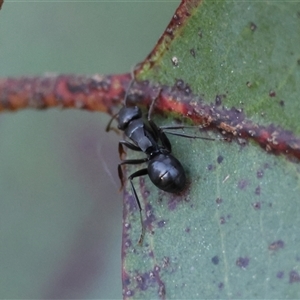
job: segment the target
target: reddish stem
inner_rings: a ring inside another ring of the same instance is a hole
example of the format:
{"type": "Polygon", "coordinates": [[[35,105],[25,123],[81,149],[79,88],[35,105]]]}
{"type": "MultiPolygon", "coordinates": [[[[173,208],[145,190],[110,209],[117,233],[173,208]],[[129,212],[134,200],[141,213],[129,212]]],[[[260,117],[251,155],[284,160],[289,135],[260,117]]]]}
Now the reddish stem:
{"type": "Polygon", "coordinates": [[[36,77],[5,78],[0,80],[0,111],[13,111],[26,108],[41,109],[55,107],[84,109],[92,111],[99,111],[111,114],[113,109],[121,104],[128,86],[131,80],[131,75],[128,73],[119,75],[103,76],[97,74],[92,76],[72,75],[48,75],[36,77]]]}
{"type": "MultiPolygon", "coordinates": [[[[148,107],[155,100],[155,113],[173,113],[180,123],[185,119],[189,119],[195,124],[205,125],[206,129],[215,129],[238,141],[252,139],[267,151],[276,154],[282,154],[300,159],[300,139],[291,132],[273,124],[266,126],[253,123],[241,110],[233,108],[226,108],[221,105],[223,95],[217,96],[214,102],[210,104],[199,96],[193,94],[189,86],[181,82],[177,82],[172,86],[154,86],[147,81],[141,82],[135,81],[128,94],[127,105],[138,105],[148,107]]],[[[90,76],[60,75],[56,76],[28,77],[0,79],[0,111],[13,111],[26,108],[42,109],[54,107],[73,108],[105,112],[112,115],[117,112],[123,102],[124,96],[131,82],[131,75],[128,73],[120,75],[102,76],[98,75],[90,76]]]]}

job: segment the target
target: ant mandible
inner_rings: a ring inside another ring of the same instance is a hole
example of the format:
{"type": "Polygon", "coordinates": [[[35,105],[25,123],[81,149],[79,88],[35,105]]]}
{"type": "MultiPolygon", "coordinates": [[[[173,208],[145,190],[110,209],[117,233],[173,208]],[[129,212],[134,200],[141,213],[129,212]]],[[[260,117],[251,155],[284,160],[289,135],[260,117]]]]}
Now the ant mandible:
{"type": "MultiPolygon", "coordinates": [[[[119,141],[119,154],[125,153],[123,146],[135,151],[145,152],[146,157],[141,159],[132,159],[124,160],[118,164],[118,173],[121,183],[121,189],[123,188],[124,182],[122,169],[122,165],[131,164],[131,165],[147,163],[147,167],[135,172],[128,177],[132,191],[139,208],[142,231],[138,244],[142,245],[145,231],[142,216],[142,208],[133,183],[133,179],[141,176],[148,175],[153,184],[158,188],[169,193],[178,193],[184,190],[186,183],[186,176],[182,165],[177,158],[172,155],[172,149],[171,144],[164,131],[168,129],[181,129],[192,126],[166,126],[160,127],[155,124],[151,117],[156,98],[152,102],[148,112],[147,121],[143,119],[142,110],[137,106],[128,107],[126,104],[129,91],[133,83],[133,79],[125,95],[124,106],[117,114],[113,116],[106,127],[106,131],[110,131],[112,121],[117,117],[118,125],[118,129],[124,131],[125,136],[132,141],[123,140],[119,141]]],[[[166,131],[167,133],[180,136],[192,138],[196,138],[208,140],[215,140],[212,138],[200,137],[179,133],[166,131]]]]}

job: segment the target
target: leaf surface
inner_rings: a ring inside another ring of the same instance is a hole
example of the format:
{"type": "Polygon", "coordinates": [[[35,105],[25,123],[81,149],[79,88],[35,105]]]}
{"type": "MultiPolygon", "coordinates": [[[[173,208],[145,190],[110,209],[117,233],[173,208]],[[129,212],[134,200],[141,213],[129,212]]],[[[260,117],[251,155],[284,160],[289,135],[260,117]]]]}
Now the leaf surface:
{"type": "MultiPolygon", "coordinates": [[[[133,180],[143,207],[143,216],[146,227],[146,233],[143,247],[137,245],[141,229],[138,210],[130,189],[125,191],[123,240],[123,289],[125,298],[174,298],[178,299],[209,298],[300,298],[300,239],[299,154],[299,140],[300,48],[300,6],[298,2],[289,3],[270,1],[259,2],[219,1],[183,1],[166,31],[154,49],[136,72],[136,79],[179,89],[178,83],[182,84],[193,101],[211,108],[215,118],[209,129],[200,133],[206,137],[220,138],[220,122],[234,129],[231,143],[221,140],[213,142],[170,136],[174,154],[182,163],[188,176],[188,185],[185,191],[179,195],[166,193],[156,188],[146,176],[133,180]]],[[[175,117],[169,113],[167,117],[155,116],[155,122],[160,125],[171,124],[175,117]]],[[[140,167],[127,168],[128,175],[140,167]]],[[[130,158],[137,158],[136,153],[128,152],[130,158]]],[[[176,101],[183,101],[179,96],[176,101]]]]}

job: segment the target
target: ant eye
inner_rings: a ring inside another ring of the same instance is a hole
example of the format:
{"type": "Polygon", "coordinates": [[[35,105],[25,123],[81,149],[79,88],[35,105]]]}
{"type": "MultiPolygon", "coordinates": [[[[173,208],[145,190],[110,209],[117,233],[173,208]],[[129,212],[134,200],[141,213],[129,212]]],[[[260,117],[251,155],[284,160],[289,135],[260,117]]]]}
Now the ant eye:
{"type": "MultiPolygon", "coordinates": [[[[122,126],[121,125],[120,121],[117,127],[118,129],[123,130],[125,129],[125,125],[124,127],[122,126]]],[[[124,125],[123,123],[122,125],[124,125]]]]}

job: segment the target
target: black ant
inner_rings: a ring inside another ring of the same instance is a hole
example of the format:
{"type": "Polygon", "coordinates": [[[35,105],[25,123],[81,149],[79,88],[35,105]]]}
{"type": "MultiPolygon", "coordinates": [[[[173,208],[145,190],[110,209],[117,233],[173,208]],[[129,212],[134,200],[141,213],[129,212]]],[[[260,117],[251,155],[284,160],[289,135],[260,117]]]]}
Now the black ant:
{"type": "Polygon", "coordinates": [[[107,126],[106,131],[110,131],[112,121],[117,117],[118,125],[118,129],[122,130],[131,142],[124,140],[119,141],[119,150],[120,158],[124,152],[123,146],[135,151],[145,152],[146,157],[141,159],[135,159],[123,160],[118,166],[118,174],[121,181],[121,190],[123,187],[123,178],[122,165],[129,164],[135,164],[148,163],[147,168],[142,169],[135,172],[128,177],[131,186],[132,192],[135,198],[139,208],[142,227],[142,232],[138,243],[142,244],[144,236],[144,228],[141,211],[142,211],[141,205],[135,189],[132,180],[137,177],[148,175],[155,186],[164,191],[171,193],[178,193],[184,190],[186,183],[186,176],[182,164],[171,154],[172,150],[171,144],[165,132],[175,135],[192,138],[198,138],[208,140],[215,140],[211,138],[193,136],[179,133],[165,131],[168,129],[182,129],[188,127],[196,127],[194,126],[168,126],[158,127],[151,118],[155,102],[155,98],[152,102],[148,112],[147,121],[144,120],[141,109],[137,106],[127,107],[126,102],[128,92],[132,85],[133,80],[125,96],[125,105],[117,114],[113,116],[107,126]]]}

